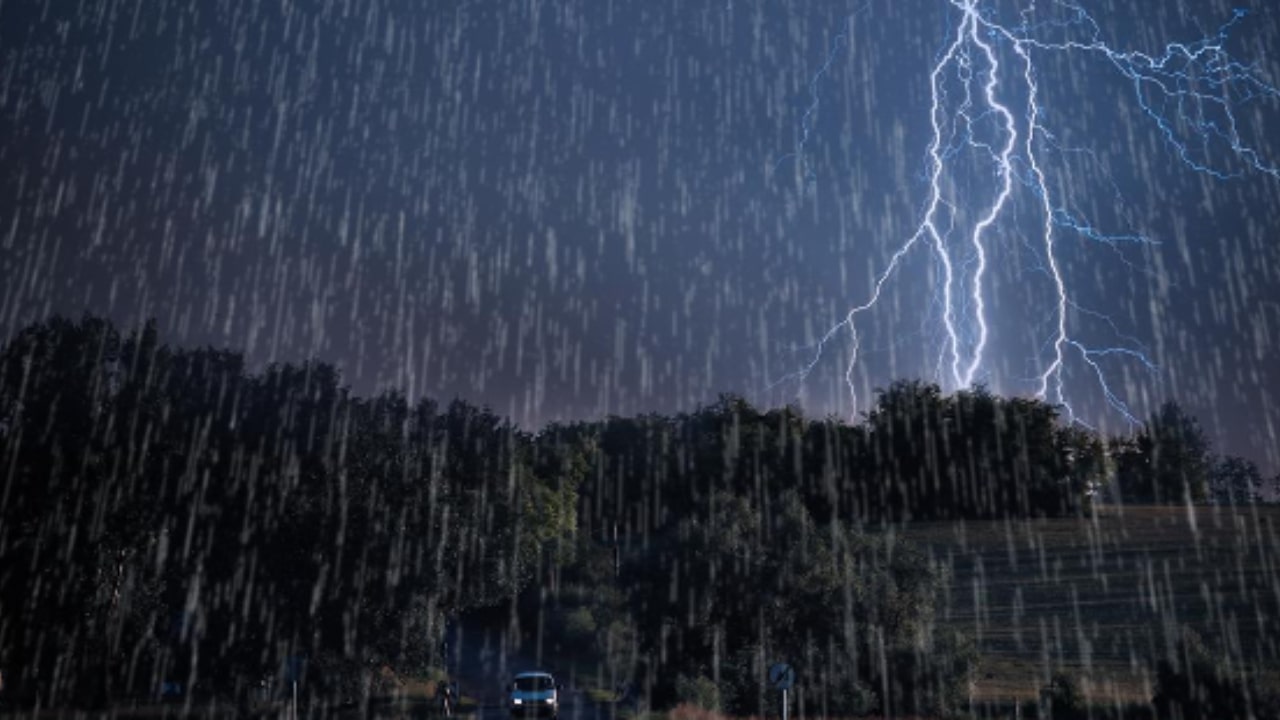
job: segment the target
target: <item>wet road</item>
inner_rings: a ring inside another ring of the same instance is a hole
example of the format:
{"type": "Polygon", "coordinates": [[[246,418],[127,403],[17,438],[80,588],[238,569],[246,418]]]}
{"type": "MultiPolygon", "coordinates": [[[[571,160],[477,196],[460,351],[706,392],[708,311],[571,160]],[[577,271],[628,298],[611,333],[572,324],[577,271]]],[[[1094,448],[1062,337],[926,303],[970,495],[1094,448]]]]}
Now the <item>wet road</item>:
{"type": "MultiPolygon", "coordinates": [[[[431,718],[435,720],[443,720],[434,703],[426,700],[376,701],[370,708],[367,716],[354,709],[350,709],[339,714],[339,717],[348,718],[368,717],[390,720],[402,718],[431,718]]],[[[574,700],[560,704],[559,720],[614,720],[615,708],[614,704],[574,700]]],[[[472,708],[464,708],[455,718],[459,720],[513,720],[504,704],[487,704],[472,708]]]]}
{"type": "MultiPolygon", "coordinates": [[[[287,703],[277,703],[268,708],[260,707],[246,713],[230,705],[203,705],[188,707],[169,705],[122,707],[100,712],[69,711],[56,709],[28,710],[0,706],[0,720],[60,718],[68,716],[117,720],[161,720],[183,718],[248,718],[252,720],[288,720],[294,716],[287,703]]],[[[322,718],[398,720],[446,720],[434,702],[424,698],[409,698],[399,699],[384,698],[374,700],[365,712],[357,706],[300,707],[298,718],[322,718]]],[[[560,706],[559,720],[614,720],[616,705],[609,703],[597,703],[584,700],[572,700],[560,706]]],[[[525,720],[510,716],[505,705],[492,703],[479,706],[464,707],[452,720],[525,720]]]]}
{"type": "MultiPolygon", "coordinates": [[[[561,705],[559,715],[560,720],[612,720],[614,708],[612,704],[606,704],[583,702],[570,702],[561,705]]],[[[482,708],[476,713],[477,720],[508,720],[512,718],[504,705],[490,705],[482,708]]],[[[516,716],[517,720],[521,720],[522,716],[516,716]]]]}

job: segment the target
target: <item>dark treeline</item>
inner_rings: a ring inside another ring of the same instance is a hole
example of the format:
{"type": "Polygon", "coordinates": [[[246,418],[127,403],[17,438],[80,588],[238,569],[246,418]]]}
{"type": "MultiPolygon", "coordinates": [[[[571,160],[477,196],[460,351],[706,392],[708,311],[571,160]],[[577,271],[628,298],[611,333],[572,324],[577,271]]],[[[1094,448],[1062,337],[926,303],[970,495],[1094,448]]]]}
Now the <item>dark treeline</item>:
{"type": "Polygon", "coordinates": [[[1055,408],[1037,401],[999,398],[980,389],[945,397],[936,386],[906,381],[883,391],[862,425],[850,425],[836,418],[810,422],[793,408],[759,411],[740,399],[728,398],[696,412],[670,417],[612,418],[592,425],[600,441],[593,480],[586,492],[596,501],[596,517],[622,511],[622,521],[635,529],[665,526],[672,508],[708,508],[707,498],[718,489],[749,498],[763,507],[786,490],[797,490],[817,520],[837,518],[867,522],[975,518],[1058,516],[1082,510],[1090,484],[1104,481],[1104,445],[1091,434],[1059,424],[1055,408]]]}
{"type": "Polygon", "coordinates": [[[351,396],[327,365],[274,366],[259,374],[246,374],[240,355],[214,350],[178,350],[162,345],[151,328],[122,337],[107,321],[88,319],[80,323],[57,320],[23,330],[0,353],[0,450],[4,468],[0,512],[0,658],[10,690],[55,701],[72,697],[151,693],[165,680],[222,691],[274,674],[289,657],[310,657],[314,677],[349,678],[352,667],[422,666],[432,661],[445,616],[510,597],[527,582],[544,544],[572,534],[572,499],[542,477],[528,437],[493,413],[456,402],[444,408],[425,400],[412,405],[394,393],[367,400],[351,396]]]}
{"type": "Polygon", "coordinates": [[[155,695],[164,683],[178,683],[187,694],[236,695],[264,678],[294,677],[305,657],[305,693],[318,696],[368,695],[385,669],[408,675],[439,666],[446,624],[472,609],[509,606],[513,627],[554,629],[569,650],[597,659],[610,685],[631,683],[657,706],[688,699],[738,712],[765,712],[764,667],[781,657],[807,670],[797,696],[817,713],[944,711],[957,707],[975,662],[972,645],[934,624],[934,603],[945,575],[930,558],[868,527],[911,520],[1060,516],[1084,513],[1096,493],[1153,501],[1251,500],[1261,487],[1256,468],[1239,459],[1215,460],[1194,421],[1170,405],[1131,436],[1107,440],[1062,422],[1055,408],[1040,401],[998,398],[980,389],[945,396],[932,384],[898,383],[883,391],[862,424],[806,419],[792,407],[764,411],[731,397],[691,413],[555,425],[530,434],[482,407],[408,399],[393,391],[368,399],[349,393],[335,368],[315,361],[249,373],[237,352],[167,347],[151,327],[123,334],[103,319],[54,320],[23,329],[0,350],[0,660],[9,695],[47,704],[155,695]]]}

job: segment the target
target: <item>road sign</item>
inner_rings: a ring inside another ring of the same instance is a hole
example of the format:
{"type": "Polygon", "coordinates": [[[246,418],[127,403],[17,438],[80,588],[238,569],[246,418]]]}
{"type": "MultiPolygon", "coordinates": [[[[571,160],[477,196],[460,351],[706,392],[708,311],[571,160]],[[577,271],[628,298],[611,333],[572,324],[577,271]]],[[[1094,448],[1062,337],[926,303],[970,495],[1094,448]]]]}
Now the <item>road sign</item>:
{"type": "Polygon", "coordinates": [[[783,663],[776,663],[769,668],[769,681],[776,689],[783,690],[788,690],[794,685],[795,679],[795,671],[789,664],[783,663]]]}

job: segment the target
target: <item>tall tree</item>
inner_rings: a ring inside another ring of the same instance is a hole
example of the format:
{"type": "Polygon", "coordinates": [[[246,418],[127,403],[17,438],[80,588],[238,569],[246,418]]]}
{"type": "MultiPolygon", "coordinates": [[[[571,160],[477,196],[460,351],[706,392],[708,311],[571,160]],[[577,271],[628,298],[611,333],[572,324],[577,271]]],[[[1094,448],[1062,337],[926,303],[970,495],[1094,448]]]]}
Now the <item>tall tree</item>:
{"type": "Polygon", "coordinates": [[[1126,499],[1164,504],[1207,501],[1208,497],[1208,480],[1212,460],[1210,444],[1198,421],[1175,402],[1169,401],[1155,411],[1126,448],[1137,456],[1128,458],[1121,466],[1126,474],[1120,478],[1126,499]]]}
{"type": "Polygon", "coordinates": [[[1262,497],[1263,479],[1260,471],[1256,464],[1249,460],[1233,456],[1224,456],[1215,459],[1210,469],[1209,486],[1212,501],[1217,504],[1227,504],[1231,505],[1250,504],[1260,501],[1262,497]]]}

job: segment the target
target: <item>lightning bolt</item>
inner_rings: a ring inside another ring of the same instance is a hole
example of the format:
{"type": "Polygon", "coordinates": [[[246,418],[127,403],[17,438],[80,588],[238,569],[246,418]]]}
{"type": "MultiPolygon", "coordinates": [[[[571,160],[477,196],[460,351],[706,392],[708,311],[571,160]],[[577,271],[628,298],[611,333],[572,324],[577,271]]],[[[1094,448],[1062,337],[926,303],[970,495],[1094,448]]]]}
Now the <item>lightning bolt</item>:
{"type": "MultiPolygon", "coordinates": [[[[1224,181],[1253,171],[1280,179],[1280,171],[1243,138],[1233,107],[1261,99],[1280,99],[1280,93],[1252,68],[1233,59],[1224,48],[1229,34],[1248,14],[1239,8],[1215,33],[1191,43],[1168,43],[1159,54],[1116,50],[1104,40],[1100,26],[1082,6],[1069,0],[1058,0],[1047,4],[1062,17],[1033,24],[1038,10],[1034,1],[1019,13],[1017,24],[1002,23],[977,0],[945,0],[959,18],[930,71],[930,141],[926,151],[928,192],[917,227],[897,247],[873,282],[866,300],[854,306],[812,346],[808,363],[772,384],[806,379],[839,336],[848,333],[851,348],[843,376],[856,415],[859,401],[855,378],[861,344],[857,320],[874,309],[910,254],[927,248],[940,277],[937,299],[940,311],[939,379],[954,389],[969,387],[985,378],[982,370],[989,338],[987,272],[994,245],[1013,233],[1003,230],[1015,193],[1026,190],[1034,199],[1040,222],[1032,249],[1039,262],[1034,271],[1046,277],[1054,295],[1046,332],[1029,385],[1035,396],[1063,407],[1069,420],[1080,422],[1063,387],[1063,373],[1072,362],[1094,377],[1108,405],[1130,423],[1138,422],[1122,395],[1113,389],[1101,362],[1112,357],[1132,361],[1151,373],[1158,370],[1139,341],[1127,335],[1105,314],[1082,305],[1073,295],[1063,270],[1061,244],[1072,236],[1112,248],[1130,268],[1136,269],[1119,248],[1156,242],[1138,234],[1106,233],[1082,218],[1051,192],[1044,156],[1050,153],[1092,153],[1088,150],[1064,147],[1045,125],[1036,57],[1067,53],[1099,58],[1132,85],[1138,104],[1163,141],[1190,170],[1224,181]],[[979,157],[990,178],[990,201],[982,205],[949,198],[943,186],[965,152],[979,157]],[[1073,335],[1073,316],[1101,322],[1121,345],[1095,348],[1073,335]],[[1226,148],[1225,162],[1209,151],[1214,145],[1226,148]]],[[[809,135],[809,119],[817,104],[816,95],[802,122],[801,150],[809,135]]],[[[835,45],[818,75],[831,71],[835,45]]]]}
{"type": "MultiPolygon", "coordinates": [[[[818,111],[821,100],[818,85],[821,79],[828,74],[837,57],[838,52],[848,40],[848,29],[833,38],[825,60],[819,69],[812,77],[809,84],[810,103],[806,109],[800,121],[800,137],[795,151],[782,156],[774,163],[773,172],[776,173],[783,163],[790,159],[798,159],[801,164],[806,182],[816,181],[816,174],[804,152],[812,131],[812,122],[818,111]]],[[[871,2],[866,2],[846,19],[846,26],[851,26],[854,20],[869,9],[871,2]]]]}

